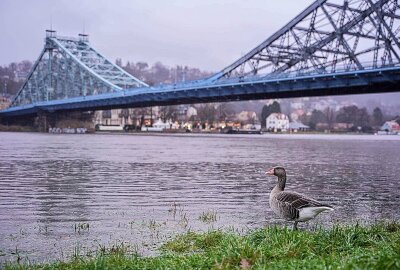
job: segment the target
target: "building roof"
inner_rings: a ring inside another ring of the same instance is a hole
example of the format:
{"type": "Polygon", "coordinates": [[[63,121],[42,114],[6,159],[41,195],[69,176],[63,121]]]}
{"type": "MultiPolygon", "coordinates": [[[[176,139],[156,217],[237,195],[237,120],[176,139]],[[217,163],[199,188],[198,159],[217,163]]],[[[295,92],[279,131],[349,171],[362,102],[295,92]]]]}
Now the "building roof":
{"type": "Polygon", "coordinates": [[[384,130],[389,128],[392,131],[400,131],[400,126],[396,121],[392,120],[393,121],[388,121],[384,123],[384,124],[381,128],[381,130],[384,130]]]}
{"type": "Polygon", "coordinates": [[[266,118],[274,117],[275,119],[282,120],[288,120],[288,116],[284,115],[286,114],[278,113],[272,113],[266,118]]]}
{"type": "Polygon", "coordinates": [[[292,129],[309,129],[310,127],[300,122],[290,122],[289,124],[289,128],[292,129]]]}

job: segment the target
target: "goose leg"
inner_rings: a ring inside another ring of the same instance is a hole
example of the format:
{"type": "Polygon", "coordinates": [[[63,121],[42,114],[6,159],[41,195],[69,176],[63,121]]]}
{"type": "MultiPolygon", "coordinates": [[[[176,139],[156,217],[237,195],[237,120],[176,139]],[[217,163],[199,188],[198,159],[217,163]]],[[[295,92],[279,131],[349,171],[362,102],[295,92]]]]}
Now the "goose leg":
{"type": "Polygon", "coordinates": [[[297,224],[299,223],[296,221],[294,223],[293,230],[298,230],[297,224]]]}

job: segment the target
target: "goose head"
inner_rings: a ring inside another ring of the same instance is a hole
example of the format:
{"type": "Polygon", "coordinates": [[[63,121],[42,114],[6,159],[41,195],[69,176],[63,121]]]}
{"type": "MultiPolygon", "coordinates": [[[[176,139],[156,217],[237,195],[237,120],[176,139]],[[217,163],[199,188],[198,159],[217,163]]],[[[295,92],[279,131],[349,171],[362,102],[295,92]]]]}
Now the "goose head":
{"type": "Polygon", "coordinates": [[[267,171],[266,170],[266,174],[271,175],[277,176],[278,177],[278,181],[276,185],[276,188],[281,191],[282,191],[285,189],[286,179],[286,173],[285,168],[277,166],[279,167],[274,167],[267,171]]]}
{"type": "Polygon", "coordinates": [[[278,176],[276,177],[281,178],[286,177],[286,173],[285,168],[277,166],[279,167],[274,167],[267,171],[266,170],[266,174],[271,175],[278,176]]]}

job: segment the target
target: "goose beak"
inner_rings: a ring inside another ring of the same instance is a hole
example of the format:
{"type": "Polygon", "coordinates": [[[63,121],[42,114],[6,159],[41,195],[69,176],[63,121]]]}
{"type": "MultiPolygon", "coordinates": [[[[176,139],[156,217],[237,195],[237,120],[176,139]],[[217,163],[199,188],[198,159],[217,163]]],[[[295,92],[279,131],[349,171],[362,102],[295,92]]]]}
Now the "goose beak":
{"type": "Polygon", "coordinates": [[[265,172],[265,174],[270,175],[274,175],[274,168],[271,168],[271,169],[265,172]]]}

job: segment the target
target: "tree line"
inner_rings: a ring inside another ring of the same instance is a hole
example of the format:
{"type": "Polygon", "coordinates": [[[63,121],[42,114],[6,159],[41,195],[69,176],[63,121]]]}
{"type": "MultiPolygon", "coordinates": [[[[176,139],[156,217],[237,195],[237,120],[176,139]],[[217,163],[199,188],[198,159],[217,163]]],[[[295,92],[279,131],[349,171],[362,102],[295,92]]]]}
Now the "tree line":
{"type": "Polygon", "coordinates": [[[377,129],[383,124],[385,120],[382,111],[379,107],[375,107],[371,115],[370,115],[365,107],[364,108],[360,108],[355,105],[342,107],[337,113],[329,107],[323,111],[319,110],[313,110],[310,115],[304,115],[300,118],[313,130],[323,129],[327,129],[332,130],[335,124],[340,123],[346,124],[349,131],[354,131],[371,132],[376,129],[377,129]]]}
{"type": "MultiPolygon", "coordinates": [[[[346,124],[348,131],[354,131],[371,132],[379,128],[386,120],[393,120],[388,116],[384,116],[381,109],[376,106],[370,115],[365,107],[361,108],[355,105],[343,107],[337,112],[328,106],[324,111],[314,109],[310,114],[304,114],[299,117],[299,121],[309,126],[311,130],[323,130],[327,129],[330,130],[334,129],[335,124],[341,123],[346,124]]],[[[266,124],[265,119],[272,113],[281,113],[281,109],[280,105],[276,100],[272,104],[264,105],[261,112],[261,123],[264,128],[266,124]]],[[[400,124],[400,115],[393,118],[400,124]]]]}
{"type": "Polygon", "coordinates": [[[29,60],[25,60],[20,62],[14,62],[8,65],[0,66],[0,87],[1,91],[0,94],[5,94],[10,96],[14,96],[18,91],[21,87],[24,82],[24,79],[19,79],[17,75],[21,74],[25,75],[29,73],[32,67],[32,62],[28,61],[29,60]]]}
{"type": "Polygon", "coordinates": [[[191,68],[193,67],[179,65],[172,67],[167,66],[160,62],[157,62],[150,66],[148,63],[139,61],[140,62],[133,62],[127,61],[124,66],[122,59],[118,58],[115,63],[122,68],[127,72],[151,86],[161,84],[172,84],[201,79],[212,75],[212,73],[203,71],[197,68],[191,68]]]}

